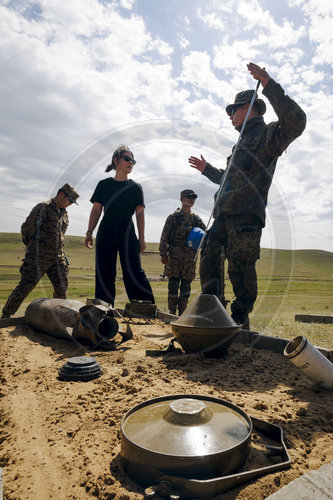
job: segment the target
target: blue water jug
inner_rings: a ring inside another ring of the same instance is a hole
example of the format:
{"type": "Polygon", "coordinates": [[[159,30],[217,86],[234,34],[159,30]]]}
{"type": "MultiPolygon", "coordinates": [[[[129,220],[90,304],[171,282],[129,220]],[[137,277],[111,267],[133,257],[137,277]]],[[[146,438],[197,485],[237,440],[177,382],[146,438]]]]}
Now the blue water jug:
{"type": "Polygon", "coordinates": [[[193,227],[188,237],[187,242],[187,246],[192,249],[196,250],[200,247],[200,243],[205,233],[202,229],[198,227],[193,227]]]}

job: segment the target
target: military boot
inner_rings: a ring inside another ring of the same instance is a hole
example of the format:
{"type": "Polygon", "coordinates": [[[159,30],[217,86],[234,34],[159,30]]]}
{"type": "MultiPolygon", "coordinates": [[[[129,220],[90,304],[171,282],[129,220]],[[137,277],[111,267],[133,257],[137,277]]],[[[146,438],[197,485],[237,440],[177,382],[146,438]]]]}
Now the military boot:
{"type": "Polygon", "coordinates": [[[188,304],[188,298],[186,297],[179,297],[178,302],[178,308],[179,316],[181,316],[186,309],[188,304]]]}
{"type": "Polygon", "coordinates": [[[234,321],[241,326],[243,330],[250,330],[250,323],[248,313],[242,312],[237,310],[233,312],[232,312],[231,316],[234,321]]]}
{"type": "Polygon", "coordinates": [[[176,313],[178,298],[172,297],[168,297],[168,306],[170,314],[174,314],[175,315],[176,313]]]}

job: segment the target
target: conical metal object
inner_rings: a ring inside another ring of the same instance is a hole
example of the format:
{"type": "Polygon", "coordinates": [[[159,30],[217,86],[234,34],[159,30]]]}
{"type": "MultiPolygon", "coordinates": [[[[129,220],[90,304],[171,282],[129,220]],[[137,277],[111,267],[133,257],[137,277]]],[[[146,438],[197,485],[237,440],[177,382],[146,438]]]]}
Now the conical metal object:
{"type": "Polygon", "coordinates": [[[220,302],[217,296],[209,294],[199,294],[188,307],[175,323],[179,325],[195,327],[235,327],[237,325],[220,302]]]}
{"type": "Polygon", "coordinates": [[[199,294],[184,312],[177,321],[171,323],[173,333],[183,348],[187,353],[200,352],[208,356],[219,357],[223,356],[241,329],[241,326],[236,324],[216,296],[208,294],[199,294]]]}

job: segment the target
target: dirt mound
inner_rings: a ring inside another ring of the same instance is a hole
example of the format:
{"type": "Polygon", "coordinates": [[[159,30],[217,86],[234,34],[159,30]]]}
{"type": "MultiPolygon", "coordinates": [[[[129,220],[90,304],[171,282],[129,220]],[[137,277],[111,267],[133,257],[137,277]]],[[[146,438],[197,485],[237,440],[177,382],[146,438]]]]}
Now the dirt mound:
{"type": "Polygon", "coordinates": [[[290,469],[265,476],[217,497],[225,499],[262,499],[309,470],[314,470],[333,460],[332,393],[320,389],[287,359],[273,352],[258,350],[239,344],[232,344],[225,359],[212,359],[181,353],[172,353],[159,357],[145,357],[145,349],[160,349],[165,347],[173,336],[170,327],[156,319],[147,321],[134,319],[132,323],[134,338],[123,345],[120,350],[109,352],[89,352],[103,367],[103,376],[88,382],[67,382],[58,380],[58,370],[69,357],[88,354],[83,347],[50,337],[25,326],[2,329],[0,334],[1,356],[1,381],[0,392],[2,448],[0,454],[0,464],[4,473],[4,498],[8,500],[36,499],[83,500],[91,498],[133,500],[143,498],[143,489],[125,476],[120,465],[120,422],[125,413],[135,405],[151,398],[172,394],[204,394],[227,400],[243,408],[248,415],[282,426],[292,462],[290,469]]]}

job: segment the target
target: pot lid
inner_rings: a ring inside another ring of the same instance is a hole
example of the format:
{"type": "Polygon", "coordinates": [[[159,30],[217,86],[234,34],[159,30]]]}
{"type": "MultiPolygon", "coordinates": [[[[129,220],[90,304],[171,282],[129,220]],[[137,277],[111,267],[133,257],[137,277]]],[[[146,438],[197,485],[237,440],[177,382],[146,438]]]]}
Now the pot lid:
{"type": "Polygon", "coordinates": [[[178,326],[192,327],[221,328],[236,327],[237,325],[215,295],[207,294],[199,294],[193,301],[180,317],[178,320],[172,323],[178,326]]]}
{"type": "Polygon", "coordinates": [[[188,395],[175,395],[162,398],[157,398],[139,405],[128,412],[123,419],[122,426],[123,436],[136,445],[152,452],[180,457],[188,457],[203,456],[222,452],[238,445],[248,438],[252,430],[252,424],[251,420],[244,411],[229,402],[206,396],[188,395]]]}

